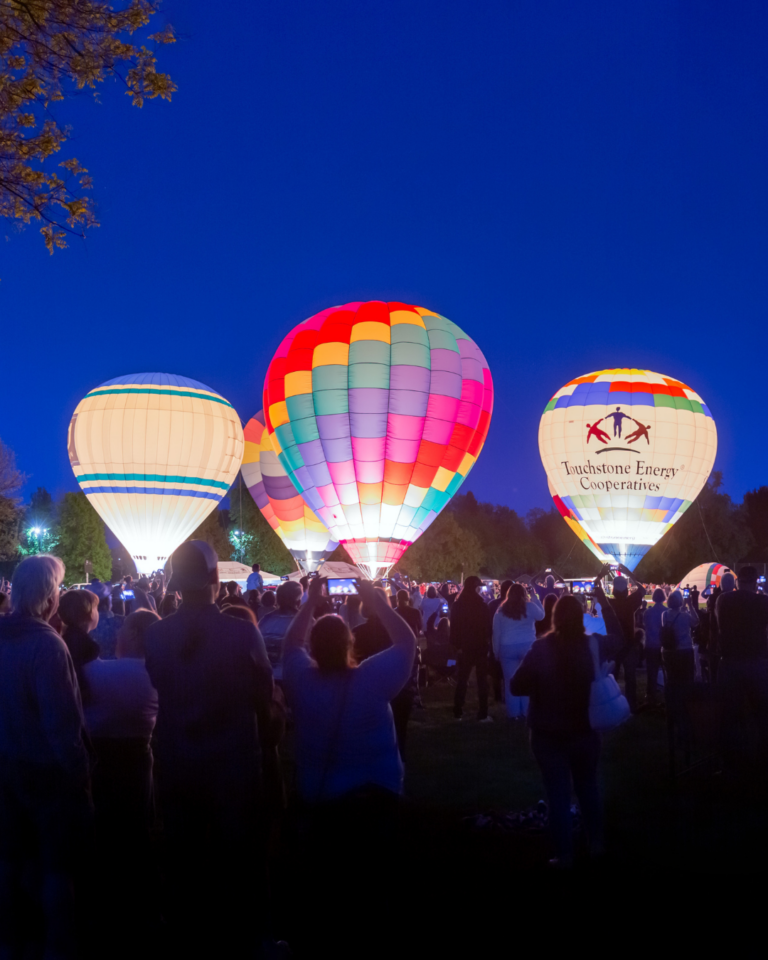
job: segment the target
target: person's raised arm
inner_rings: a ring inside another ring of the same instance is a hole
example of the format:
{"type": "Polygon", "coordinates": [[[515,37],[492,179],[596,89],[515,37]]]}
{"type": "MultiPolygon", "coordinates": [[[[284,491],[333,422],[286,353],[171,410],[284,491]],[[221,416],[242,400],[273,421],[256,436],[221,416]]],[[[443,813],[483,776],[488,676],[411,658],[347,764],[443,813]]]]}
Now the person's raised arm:
{"type": "Polygon", "coordinates": [[[536,620],[540,620],[544,618],[545,612],[542,604],[535,590],[531,587],[528,588],[529,597],[529,601],[534,607],[536,620]]]}
{"type": "Polygon", "coordinates": [[[643,583],[641,583],[625,565],[621,564],[619,566],[620,571],[636,588],[633,598],[637,595],[637,607],[648,592],[649,592],[643,583]]]}
{"type": "Polygon", "coordinates": [[[634,636],[628,640],[624,635],[623,629],[611,602],[606,595],[600,581],[596,579],[593,589],[594,596],[599,603],[606,629],[606,636],[614,638],[614,648],[611,652],[611,657],[620,663],[634,644],[634,636]]]}
{"type": "Polygon", "coordinates": [[[326,582],[326,578],[317,577],[310,580],[306,602],[302,604],[298,612],[289,626],[283,640],[283,657],[294,650],[304,648],[309,636],[314,620],[314,613],[323,596],[323,588],[326,582]]]}
{"type": "Polygon", "coordinates": [[[688,614],[691,621],[691,626],[696,626],[700,621],[698,610],[695,605],[691,602],[689,598],[684,599],[684,605],[687,609],[688,614]]]}
{"type": "Polygon", "coordinates": [[[411,649],[412,655],[415,655],[416,639],[413,632],[408,624],[392,607],[383,593],[367,581],[358,581],[358,591],[365,607],[373,610],[387,633],[393,645],[406,647],[411,649]]]}
{"type": "Polygon", "coordinates": [[[594,597],[600,605],[601,611],[605,625],[607,634],[623,637],[623,630],[620,621],[601,584],[596,582],[593,588],[594,597]]]}

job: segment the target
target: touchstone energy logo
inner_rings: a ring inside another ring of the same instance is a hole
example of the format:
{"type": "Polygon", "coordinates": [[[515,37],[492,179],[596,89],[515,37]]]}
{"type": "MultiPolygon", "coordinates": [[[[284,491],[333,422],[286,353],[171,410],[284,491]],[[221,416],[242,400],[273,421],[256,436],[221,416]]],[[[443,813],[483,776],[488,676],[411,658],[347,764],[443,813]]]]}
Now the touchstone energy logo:
{"type": "Polygon", "coordinates": [[[540,421],[539,447],[555,504],[568,523],[593,552],[635,562],[679,518],[699,492],[713,466],[716,449],[716,431],[711,414],[699,395],[679,381],[645,370],[621,369],[598,372],[577,378],[558,391],[547,405],[540,421]]]}
{"type": "MultiPolygon", "coordinates": [[[[626,436],[626,441],[629,445],[644,437],[646,441],[650,445],[649,429],[653,428],[651,424],[644,425],[630,415],[623,412],[619,406],[614,411],[592,424],[586,423],[588,430],[586,440],[588,444],[593,435],[600,442],[607,445],[610,441],[610,436],[599,425],[608,420],[613,420],[613,438],[622,439],[623,420],[629,420],[635,425],[635,429],[626,436]]],[[[610,450],[623,450],[623,447],[606,447],[604,451],[597,450],[598,453],[610,450]]]]}
{"type": "MultiPolygon", "coordinates": [[[[573,464],[566,460],[560,462],[566,474],[578,476],[580,489],[589,490],[660,491],[662,482],[673,478],[684,466],[660,466],[649,463],[647,458],[628,463],[599,462],[595,464],[590,458],[584,464],[573,464]],[[618,478],[614,480],[604,479],[606,474],[618,478]]],[[[640,422],[617,406],[614,410],[592,423],[586,423],[586,446],[594,437],[597,445],[594,451],[596,456],[612,452],[636,454],[639,458],[644,451],[629,446],[642,438],[650,448],[650,431],[653,425],[640,422]],[[613,432],[612,436],[599,425],[613,421],[613,432]],[[623,436],[624,421],[629,421],[635,427],[623,436]]]]}

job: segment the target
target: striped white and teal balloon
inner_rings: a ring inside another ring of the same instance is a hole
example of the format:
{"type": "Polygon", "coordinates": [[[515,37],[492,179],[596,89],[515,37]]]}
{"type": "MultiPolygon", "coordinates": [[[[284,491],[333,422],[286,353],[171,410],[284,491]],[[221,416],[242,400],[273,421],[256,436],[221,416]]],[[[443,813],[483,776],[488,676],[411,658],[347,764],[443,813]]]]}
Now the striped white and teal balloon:
{"type": "Polygon", "coordinates": [[[70,462],[79,484],[98,513],[131,554],[141,574],[161,568],[175,548],[186,539],[226,495],[241,466],[244,449],[243,431],[238,415],[230,403],[206,385],[184,377],[160,373],[145,373],[119,377],[91,390],[78,405],[69,424],[68,447],[70,462]]]}

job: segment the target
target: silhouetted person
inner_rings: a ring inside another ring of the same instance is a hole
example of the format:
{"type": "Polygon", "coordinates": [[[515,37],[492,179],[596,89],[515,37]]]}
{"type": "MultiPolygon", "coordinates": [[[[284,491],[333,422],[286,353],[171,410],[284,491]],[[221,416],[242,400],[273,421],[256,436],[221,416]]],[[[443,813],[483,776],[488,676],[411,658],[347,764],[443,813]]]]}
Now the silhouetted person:
{"type": "Polygon", "coordinates": [[[670,685],[677,684],[689,684],[694,682],[695,674],[695,656],[693,647],[692,630],[698,623],[698,612],[691,608],[689,599],[684,598],[680,590],[674,590],[667,599],[667,609],[662,616],[662,628],[670,627],[674,634],[674,647],[665,646],[662,652],[662,660],[665,666],[667,679],[670,685]]]}
{"type": "Polygon", "coordinates": [[[45,956],[52,958],[76,957],[73,877],[79,867],[90,823],[91,811],[88,755],[83,739],[83,725],[78,684],[72,659],[63,640],[48,623],[59,605],[59,586],[66,570],[59,559],[43,555],[26,558],[15,570],[11,595],[12,613],[0,619],[0,951],[6,956],[21,956],[14,948],[26,932],[16,927],[22,916],[18,908],[23,870],[29,871],[29,860],[40,875],[40,888],[45,927],[45,956]]]}
{"type": "Polygon", "coordinates": [[[99,597],[98,609],[99,617],[98,625],[91,631],[91,635],[99,647],[99,657],[105,660],[116,659],[116,649],[117,635],[124,621],[124,617],[115,614],[112,608],[113,604],[112,597],[108,588],[103,584],[96,586],[92,584],[89,589],[99,597]]]}
{"type": "Polygon", "coordinates": [[[169,592],[180,591],[183,600],[176,614],[151,626],[146,632],[146,669],[158,696],[158,712],[153,741],[156,764],[156,778],[169,856],[173,919],[178,923],[177,932],[198,950],[215,948],[218,955],[236,955],[245,942],[257,942],[260,923],[263,929],[265,904],[263,852],[259,849],[261,758],[257,722],[268,722],[274,681],[262,638],[255,625],[222,614],[215,603],[219,588],[216,552],[205,541],[185,541],[173,554],[169,592]]]}
{"type": "Polygon", "coordinates": [[[733,758],[744,706],[748,706],[760,729],[763,752],[768,752],[768,597],[757,592],[757,570],[752,566],[746,566],[739,571],[737,591],[722,594],[717,598],[715,611],[718,626],[721,657],[718,672],[718,680],[724,695],[724,711],[725,741],[729,759],[733,758]]]}
{"type": "Polygon", "coordinates": [[[589,639],[584,631],[583,608],[575,596],[565,595],[557,601],[553,614],[553,630],[534,643],[510,682],[513,696],[530,698],[527,717],[532,751],[541,770],[549,806],[549,817],[557,863],[569,867],[573,857],[571,814],[571,783],[577,796],[592,853],[601,853],[603,844],[603,822],[597,782],[597,767],[601,746],[601,736],[591,728],[589,717],[590,689],[596,674],[589,642],[596,642],[599,662],[613,660],[626,644],[621,627],[603,592],[598,578],[593,587],[603,607],[608,636],[593,634],[589,639]]]}
{"type": "Polygon", "coordinates": [[[720,660],[721,656],[719,627],[716,614],[716,605],[719,596],[733,592],[736,588],[736,578],[732,572],[728,571],[721,576],[720,583],[711,593],[707,600],[707,610],[709,614],[709,641],[708,656],[712,680],[717,681],[720,660]]]}
{"type": "Polygon", "coordinates": [[[641,607],[646,589],[626,567],[622,567],[623,576],[616,577],[613,582],[613,597],[607,599],[619,621],[627,644],[623,658],[616,662],[616,675],[618,679],[620,667],[624,667],[625,696],[633,713],[637,711],[637,698],[636,673],[641,651],[641,643],[636,640],[635,614],[641,607]],[[630,595],[628,590],[630,580],[636,588],[630,595]]]}
{"type": "Polygon", "coordinates": [[[463,588],[453,604],[451,612],[451,644],[458,651],[457,684],[454,699],[454,715],[459,721],[462,717],[469,677],[473,669],[475,670],[478,690],[478,721],[487,723],[493,719],[488,716],[488,675],[492,628],[490,613],[487,606],[478,593],[482,582],[478,576],[468,576],[465,581],[463,588]]]}
{"type": "Polygon", "coordinates": [[[273,670],[274,677],[278,680],[282,678],[282,658],[283,640],[293,619],[298,612],[301,604],[302,592],[300,584],[295,581],[286,581],[279,586],[274,596],[276,607],[270,612],[265,612],[259,622],[259,628],[263,638],[269,660],[273,670]]]}
{"type": "Polygon", "coordinates": [[[644,611],[645,653],[647,676],[647,702],[652,705],[656,702],[658,687],[658,672],[661,666],[661,634],[662,618],[667,608],[665,604],[666,595],[662,589],[657,588],[652,595],[653,604],[644,611]]]}

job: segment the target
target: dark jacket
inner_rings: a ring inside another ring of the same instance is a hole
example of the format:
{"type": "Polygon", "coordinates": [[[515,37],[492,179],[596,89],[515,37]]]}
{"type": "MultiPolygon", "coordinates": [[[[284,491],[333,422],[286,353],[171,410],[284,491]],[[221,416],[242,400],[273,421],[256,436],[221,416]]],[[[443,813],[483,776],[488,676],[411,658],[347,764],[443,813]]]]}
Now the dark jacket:
{"type": "Polygon", "coordinates": [[[61,637],[45,622],[35,618],[12,615],[0,619],[0,755],[43,765],[56,765],[66,771],[78,785],[86,784],[89,774],[89,760],[83,737],[83,723],[78,685],[71,657],[61,637]]]}
{"type": "Polygon", "coordinates": [[[720,655],[727,659],[768,659],[768,596],[743,590],[737,590],[726,594],[722,594],[717,598],[715,610],[719,631],[720,655]]]}
{"type": "Polygon", "coordinates": [[[160,767],[202,772],[207,764],[239,768],[251,765],[259,756],[257,714],[268,716],[273,686],[272,673],[261,634],[251,623],[221,614],[215,604],[190,607],[183,603],[175,615],[150,625],[146,635],[146,668],[158,695],[159,708],[153,743],[160,767]]]}
{"type": "Polygon", "coordinates": [[[645,588],[641,586],[632,593],[619,593],[608,599],[608,602],[618,618],[623,635],[629,645],[633,644],[635,634],[635,615],[642,605],[643,600],[647,592],[645,588]]]}
{"type": "MultiPolygon", "coordinates": [[[[588,635],[565,646],[550,632],[535,641],[510,682],[510,691],[513,696],[526,696],[530,698],[527,719],[529,728],[536,733],[559,737],[579,737],[591,732],[589,717],[590,688],[595,676],[588,635]]],[[[617,660],[628,646],[611,608],[604,612],[606,627],[610,632],[608,636],[594,635],[598,642],[601,661],[617,660]]]]}
{"type": "Polygon", "coordinates": [[[466,595],[462,594],[453,605],[450,621],[451,627],[451,643],[456,649],[468,652],[481,652],[489,649],[492,635],[492,619],[488,607],[479,595],[470,593],[466,595]]]}

